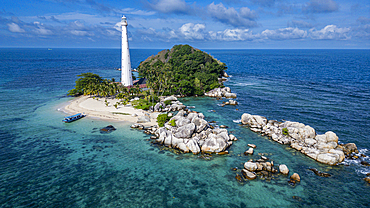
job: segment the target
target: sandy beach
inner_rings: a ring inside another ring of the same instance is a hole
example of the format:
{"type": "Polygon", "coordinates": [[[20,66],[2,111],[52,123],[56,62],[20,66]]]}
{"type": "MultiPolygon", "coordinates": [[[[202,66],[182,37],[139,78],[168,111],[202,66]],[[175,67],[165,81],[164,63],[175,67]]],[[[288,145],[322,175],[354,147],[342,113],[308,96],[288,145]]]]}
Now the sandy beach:
{"type": "Polygon", "coordinates": [[[113,105],[120,100],[114,99],[107,99],[109,104],[106,106],[104,97],[97,100],[89,96],[81,96],[69,102],[69,104],[63,109],[68,113],[72,114],[81,113],[85,113],[87,116],[87,118],[96,118],[113,121],[124,121],[132,123],[137,123],[138,118],[146,115],[150,117],[150,122],[142,123],[145,126],[151,126],[156,125],[156,118],[159,113],[149,113],[145,111],[140,109],[136,109],[131,106],[125,106],[121,105],[116,109],[113,105]]]}

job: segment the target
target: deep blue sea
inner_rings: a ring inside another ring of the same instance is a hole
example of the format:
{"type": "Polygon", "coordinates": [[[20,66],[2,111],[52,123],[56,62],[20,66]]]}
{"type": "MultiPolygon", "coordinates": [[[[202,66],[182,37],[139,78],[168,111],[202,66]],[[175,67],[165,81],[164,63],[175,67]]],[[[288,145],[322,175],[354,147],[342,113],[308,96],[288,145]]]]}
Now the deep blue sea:
{"type": "MultiPolygon", "coordinates": [[[[285,145],[281,145],[251,131],[247,128],[239,125],[238,121],[243,113],[261,115],[271,119],[297,121],[313,127],[320,134],[329,131],[335,132],[342,143],[355,142],[362,153],[368,156],[362,160],[370,161],[370,50],[204,50],[228,65],[227,73],[231,76],[225,85],[238,95],[239,106],[218,106],[222,101],[207,97],[187,98],[181,99],[185,104],[196,106],[195,110],[204,114],[208,120],[229,126],[229,130],[239,139],[231,146],[229,155],[215,155],[208,161],[191,154],[177,154],[152,144],[148,136],[140,131],[130,129],[130,124],[86,118],[66,125],[61,120],[66,115],[61,109],[73,98],[65,96],[68,89],[73,88],[76,75],[86,72],[96,73],[104,77],[119,80],[120,72],[115,69],[120,67],[120,49],[2,49],[0,55],[0,207],[292,207],[370,207],[370,185],[362,179],[370,172],[370,167],[362,166],[358,161],[348,160],[337,166],[330,166],[318,163],[285,145]],[[286,164],[291,171],[300,174],[301,182],[293,187],[288,184],[288,178],[281,175],[270,181],[259,179],[240,184],[235,179],[234,167],[241,169],[246,161],[259,158],[262,152],[277,164],[286,164]],[[103,134],[95,130],[113,124],[118,130],[109,134],[103,134]],[[243,156],[249,142],[258,145],[253,156],[243,156]],[[327,179],[317,176],[308,168],[315,168],[333,175],[327,179]]],[[[133,67],[160,50],[132,49],[130,53],[133,67]]]]}

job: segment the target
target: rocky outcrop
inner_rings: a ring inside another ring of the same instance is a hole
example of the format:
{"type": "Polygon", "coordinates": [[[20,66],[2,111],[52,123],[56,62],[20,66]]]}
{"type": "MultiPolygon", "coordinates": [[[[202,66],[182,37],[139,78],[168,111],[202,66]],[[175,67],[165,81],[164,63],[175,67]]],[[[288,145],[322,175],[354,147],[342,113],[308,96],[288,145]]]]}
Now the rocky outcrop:
{"type": "Polygon", "coordinates": [[[331,165],[335,165],[343,161],[345,157],[351,155],[353,152],[358,153],[356,145],[352,143],[342,145],[338,145],[338,136],[333,132],[329,131],[321,135],[317,135],[315,129],[307,125],[301,123],[288,121],[280,122],[273,120],[268,120],[264,117],[256,115],[251,115],[246,113],[242,115],[241,120],[242,124],[249,126],[252,131],[260,133],[279,143],[288,145],[315,160],[319,162],[331,165]]]}
{"type": "Polygon", "coordinates": [[[162,101],[157,103],[156,104],[152,109],[152,111],[157,112],[166,112],[177,111],[186,109],[186,106],[184,105],[179,101],[177,99],[175,96],[170,96],[168,97],[164,97],[160,100],[162,101]],[[167,106],[166,104],[167,102],[167,106]]]}
{"type": "Polygon", "coordinates": [[[230,100],[223,103],[225,105],[238,105],[238,102],[234,100],[230,100]]]}
{"type": "Polygon", "coordinates": [[[208,153],[214,153],[223,154],[230,145],[232,145],[232,141],[238,140],[234,135],[229,135],[227,129],[211,129],[209,123],[204,119],[204,115],[201,113],[193,112],[189,110],[187,111],[181,110],[166,123],[163,125],[165,126],[154,130],[150,132],[156,136],[156,141],[160,144],[164,145],[168,147],[175,148],[179,149],[186,153],[191,152],[194,154],[197,154],[201,152],[208,153]],[[171,123],[175,123],[175,126],[171,125],[171,123]]]}
{"type": "MultiPolygon", "coordinates": [[[[259,159],[255,161],[251,160],[247,162],[244,163],[244,167],[241,172],[245,179],[248,180],[252,180],[258,177],[262,179],[266,179],[269,180],[273,179],[275,176],[273,175],[279,174],[279,172],[277,168],[275,168],[274,163],[273,161],[268,161],[263,159],[259,159]]],[[[281,165],[278,167],[283,169],[285,166],[284,174],[288,175],[289,171],[288,169],[285,165],[281,165]]]]}
{"type": "Polygon", "coordinates": [[[216,88],[204,94],[205,96],[214,97],[223,98],[221,97],[231,98],[235,98],[238,96],[234,93],[231,93],[231,91],[229,87],[226,87],[222,88],[216,88]]]}

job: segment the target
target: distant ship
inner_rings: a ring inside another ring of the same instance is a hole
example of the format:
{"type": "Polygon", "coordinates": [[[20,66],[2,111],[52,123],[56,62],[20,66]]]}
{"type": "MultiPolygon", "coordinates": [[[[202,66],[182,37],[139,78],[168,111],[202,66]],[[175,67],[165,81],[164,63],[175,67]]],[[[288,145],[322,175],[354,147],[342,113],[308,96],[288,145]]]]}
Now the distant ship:
{"type": "Polygon", "coordinates": [[[79,119],[85,117],[86,115],[79,113],[74,115],[66,117],[65,117],[62,121],[66,123],[69,123],[79,119]]]}

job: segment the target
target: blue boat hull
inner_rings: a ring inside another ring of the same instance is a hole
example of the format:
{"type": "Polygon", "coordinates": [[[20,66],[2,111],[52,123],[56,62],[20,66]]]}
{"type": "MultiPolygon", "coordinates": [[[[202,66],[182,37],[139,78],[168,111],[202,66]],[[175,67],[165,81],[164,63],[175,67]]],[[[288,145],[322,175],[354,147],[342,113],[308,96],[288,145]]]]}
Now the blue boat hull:
{"type": "Polygon", "coordinates": [[[80,113],[72,116],[65,117],[62,121],[65,123],[69,123],[77,120],[86,116],[80,113]]]}

